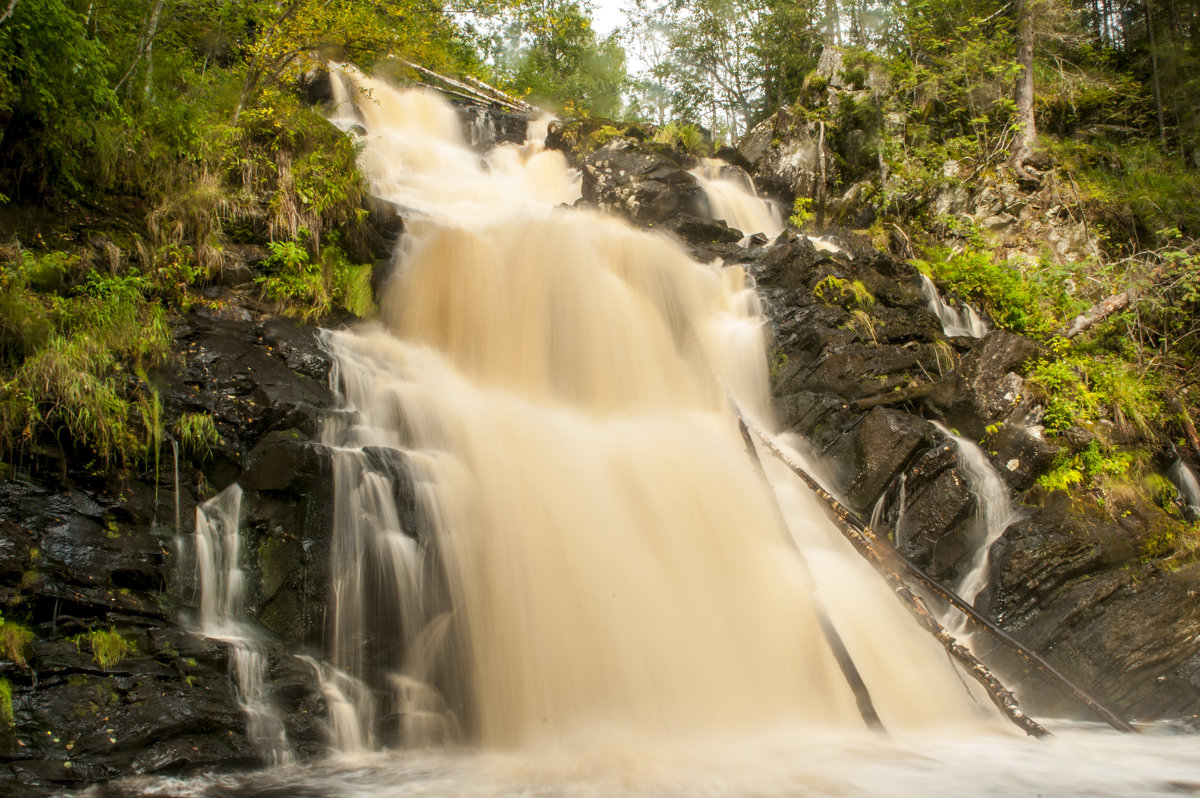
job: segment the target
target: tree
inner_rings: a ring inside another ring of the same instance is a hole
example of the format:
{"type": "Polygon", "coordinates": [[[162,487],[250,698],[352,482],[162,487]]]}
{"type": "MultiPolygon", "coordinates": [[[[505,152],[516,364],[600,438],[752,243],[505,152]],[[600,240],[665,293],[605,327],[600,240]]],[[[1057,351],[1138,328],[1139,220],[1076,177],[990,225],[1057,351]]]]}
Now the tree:
{"type": "Polygon", "coordinates": [[[548,0],[548,2],[526,3],[504,31],[512,53],[507,64],[502,65],[509,89],[556,110],[582,111],[599,116],[614,116],[621,109],[621,93],[626,83],[625,54],[615,33],[599,40],[592,28],[590,17],[576,0],[548,0]]]}

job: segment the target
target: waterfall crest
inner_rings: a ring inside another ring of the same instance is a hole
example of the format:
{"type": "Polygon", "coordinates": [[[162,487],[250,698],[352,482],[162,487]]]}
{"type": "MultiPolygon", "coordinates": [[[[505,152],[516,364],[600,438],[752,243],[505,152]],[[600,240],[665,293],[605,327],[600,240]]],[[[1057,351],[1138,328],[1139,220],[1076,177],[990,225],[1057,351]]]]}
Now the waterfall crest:
{"type": "Polygon", "coordinates": [[[934,643],[924,638],[794,479],[769,467],[771,486],[751,466],[726,399],[726,388],[762,426],[772,423],[760,306],[742,270],[695,263],[672,241],[589,211],[554,208],[575,184],[561,157],[536,145],[499,147],[483,161],[467,150],[435,97],[403,91],[345,72],[362,89],[357,100],[367,132],[363,160],[378,191],[421,216],[409,227],[382,299],[382,322],[324,334],[347,413],[328,423],[324,438],[336,451],[332,663],[322,685],[338,709],[339,739],[370,748],[374,729],[387,721],[410,744],[455,739],[461,729],[488,746],[518,746],[587,728],[616,726],[652,736],[714,733],[792,724],[862,730],[854,699],[819,630],[812,595],[823,595],[889,729],[978,721],[978,710],[934,643]],[[402,483],[411,485],[416,507],[401,506],[402,483]],[[814,574],[811,583],[795,551],[798,544],[814,574]],[[775,501],[787,508],[788,530],[781,527],[775,501]]]}

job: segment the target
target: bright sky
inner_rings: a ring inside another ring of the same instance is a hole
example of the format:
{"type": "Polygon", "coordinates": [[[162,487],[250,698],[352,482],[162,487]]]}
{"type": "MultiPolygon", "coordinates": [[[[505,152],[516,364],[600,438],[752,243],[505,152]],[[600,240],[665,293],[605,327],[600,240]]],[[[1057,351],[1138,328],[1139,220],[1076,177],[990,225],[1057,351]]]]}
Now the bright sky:
{"type": "Polygon", "coordinates": [[[622,0],[592,0],[593,14],[593,28],[599,36],[603,37],[625,22],[622,0]]]}

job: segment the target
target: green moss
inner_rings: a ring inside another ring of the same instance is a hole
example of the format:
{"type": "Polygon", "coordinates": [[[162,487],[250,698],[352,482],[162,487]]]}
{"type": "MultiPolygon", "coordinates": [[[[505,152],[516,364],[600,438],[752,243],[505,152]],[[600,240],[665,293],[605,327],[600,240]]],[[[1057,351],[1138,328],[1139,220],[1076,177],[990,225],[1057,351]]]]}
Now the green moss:
{"type": "Polygon", "coordinates": [[[849,281],[830,274],[820,281],[813,289],[814,296],[825,304],[834,305],[849,309],[854,308],[865,311],[873,307],[876,301],[874,296],[860,280],[849,281]]]}
{"type": "Polygon", "coordinates": [[[15,719],[11,683],[7,680],[0,677],[0,727],[11,729],[14,725],[15,719]]]}

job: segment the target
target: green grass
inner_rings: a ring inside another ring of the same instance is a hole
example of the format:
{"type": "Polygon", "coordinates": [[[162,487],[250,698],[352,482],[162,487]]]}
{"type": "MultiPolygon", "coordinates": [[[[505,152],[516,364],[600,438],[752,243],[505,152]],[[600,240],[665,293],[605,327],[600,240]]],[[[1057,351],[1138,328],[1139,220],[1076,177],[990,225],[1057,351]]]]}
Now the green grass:
{"type": "Polygon", "coordinates": [[[104,670],[109,670],[123,659],[137,650],[135,642],[122,636],[114,627],[110,626],[104,629],[95,629],[72,638],[78,649],[85,640],[92,651],[93,660],[104,670]]]}
{"type": "Polygon", "coordinates": [[[27,665],[23,649],[33,640],[34,634],[28,627],[5,619],[0,614],[0,652],[4,658],[21,666],[27,665]]]}

